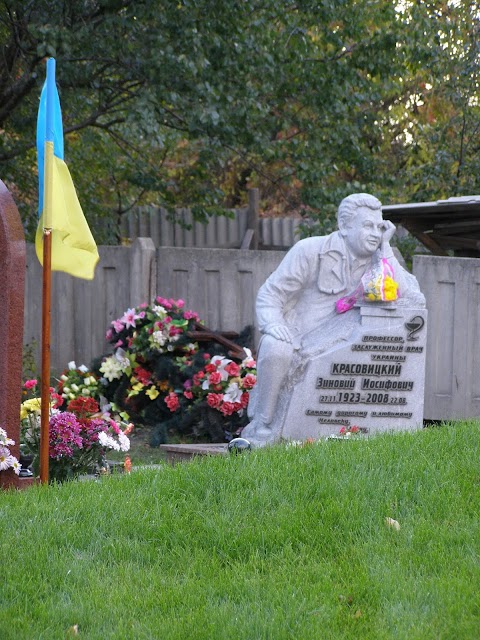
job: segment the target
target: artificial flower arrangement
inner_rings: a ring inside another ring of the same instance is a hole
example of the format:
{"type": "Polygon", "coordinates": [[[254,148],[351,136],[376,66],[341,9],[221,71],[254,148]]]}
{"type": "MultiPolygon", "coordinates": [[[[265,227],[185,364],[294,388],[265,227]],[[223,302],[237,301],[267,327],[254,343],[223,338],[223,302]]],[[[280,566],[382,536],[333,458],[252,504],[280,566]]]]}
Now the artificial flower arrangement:
{"type": "Polygon", "coordinates": [[[377,256],[374,261],[371,268],[363,276],[359,285],[353,292],[339,299],[335,304],[337,313],[343,313],[349,310],[362,299],[369,302],[394,302],[398,297],[398,284],[394,279],[394,272],[392,267],[386,258],[381,258],[377,256]]]}
{"type": "Polygon", "coordinates": [[[355,437],[368,434],[368,428],[353,425],[348,427],[344,426],[341,427],[338,434],[331,434],[327,439],[339,440],[343,440],[355,438],[355,437]]]}
{"type": "Polygon", "coordinates": [[[87,397],[91,397],[99,399],[101,395],[101,385],[98,379],[84,364],[77,366],[74,360],[68,363],[67,368],[60,376],[56,390],[65,401],[73,400],[79,396],[87,397]]]}
{"type": "Polygon", "coordinates": [[[235,413],[242,417],[249,401],[249,393],[256,383],[256,363],[249,349],[244,348],[246,357],[240,364],[219,355],[208,358],[203,368],[194,374],[193,378],[185,383],[184,395],[199,400],[205,400],[208,406],[218,411],[225,416],[230,416],[235,413]]]}
{"type": "MultiPolygon", "coordinates": [[[[52,480],[62,481],[105,465],[105,455],[108,450],[128,451],[130,447],[129,434],[134,425],[126,425],[116,420],[106,411],[101,412],[99,404],[93,397],[72,394],[67,401],[51,387],[50,392],[51,401],[49,409],[49,475],[52,480]]],[[[37,385],[37,380],[29,380],[24,385],[25,390],[33,395],[22,403],[20,412],[22,445],[33,457],[33,472],[38,474],[40,447],[40,425],[41,399],[35,396],[37,385]]]]}
{"type": "Polygon", "coordinates": [[[389,302],[397,299],[398,284],[394,279],[394,274],[393,269],[386,258],[382,258],[374,264],[369,272],[362,277],[363,291],[365,299],[369,301],[385,301],[389,302]]]}
{"type": "Polygon", "coordinates": [[[11,454],[9,447],[15,444],[15,441],[9,438],[5,429],[0,428],[0,472],[12,468],[15,474],[19,475],[21,466],[17,458],[11,454]]]}
{"type": "MultiPolygon", "coordinates": [[[[153,426],[151,443],[155,446],[167,441],[169,435],[203,437],[213,440],[229,440],[245,424],[249,392],[255,383],[255,363],[249,350],[245,349],[246,357],[240,365],[217,353],[222,348],[210,342],[205,345],[208,351],[200,348],[188,335],[200,322],[198,313],[184,309],[184,300],[167,299],[157,295],[152,305],[143,304],[127,310],[121,317],[111,323],[106,337],[113,347],[113,353],[97,358],[88,369],[85,365],[77,366],[73,360],[61,375],[56,389],[55,406],[52,410],[67,409],[74,400],[93,399],[98,405],[101,416],[107,411],[115,414],[115,420],[153,426]]],[[[40,402],[39,398],[30,398],[24,405],[24,410],[29,406],[39,418],[40,402]]]]}

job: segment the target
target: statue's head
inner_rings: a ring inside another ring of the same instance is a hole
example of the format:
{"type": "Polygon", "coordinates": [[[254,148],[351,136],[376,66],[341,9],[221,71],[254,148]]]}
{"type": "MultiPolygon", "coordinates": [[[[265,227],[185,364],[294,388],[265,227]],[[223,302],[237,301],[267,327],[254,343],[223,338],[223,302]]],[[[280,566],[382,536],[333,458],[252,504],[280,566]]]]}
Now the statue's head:
{"type": "Polygon", "coordinates": [[[351,252],[357,257],[366,257],[373,254],[380,245],[385,227],[382,215],[381,202],[374,196],[363,193],[351,195],[343,199],[338,208],[337,217],[339,230],[351,252]]]}

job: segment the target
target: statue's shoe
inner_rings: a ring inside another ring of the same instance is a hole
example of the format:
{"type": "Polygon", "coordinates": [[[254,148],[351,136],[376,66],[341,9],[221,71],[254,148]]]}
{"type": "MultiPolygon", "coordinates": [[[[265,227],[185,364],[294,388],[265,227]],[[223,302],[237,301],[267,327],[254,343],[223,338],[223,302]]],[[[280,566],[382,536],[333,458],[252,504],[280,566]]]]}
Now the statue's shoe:
{"type": "Polygon", "coordinates": [[[269,426],[258,420],[253,420],[242,430],[241,437],[249,441],[252,446],[256,448],[265,446],[269,444],[273,444],[279,438],[275,438],[275,434],[269,426]]]}

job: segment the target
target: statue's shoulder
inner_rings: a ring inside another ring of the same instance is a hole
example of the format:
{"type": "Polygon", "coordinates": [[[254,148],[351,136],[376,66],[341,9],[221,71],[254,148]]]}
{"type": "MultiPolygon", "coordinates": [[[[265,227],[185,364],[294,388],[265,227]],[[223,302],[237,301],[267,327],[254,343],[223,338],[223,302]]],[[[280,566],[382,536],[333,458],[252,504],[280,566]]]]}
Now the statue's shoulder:
{"type": "Polygon", "coordinates": [[[335,239],[337,232],[332,233],[332,234],[324,236],[315,236],[302,239],[297,242],[289,251],[302,254],[310,255],[324,251],[335,239]]]}

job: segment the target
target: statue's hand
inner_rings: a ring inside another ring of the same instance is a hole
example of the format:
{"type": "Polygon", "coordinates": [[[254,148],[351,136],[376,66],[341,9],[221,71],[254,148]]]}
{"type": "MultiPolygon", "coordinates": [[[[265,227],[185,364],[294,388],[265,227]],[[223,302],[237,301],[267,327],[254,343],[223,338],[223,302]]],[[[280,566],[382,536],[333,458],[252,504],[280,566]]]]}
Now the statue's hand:
{"type": "Polygon", "coordinates": [[[266,333],[277,339],[288,343],[292,343],[292,335],[288,327],[284,325],[280,324],[273,324],[269,326],[265,332],[266,333]]]}
{"type": "Polygon", "coordinates": [[[384,229],[382,237],[382,247],[388,246],[388,245],[394,234],[396,229],[395,225],[390,221],[385,219],[384,224],[384,229]]]}

